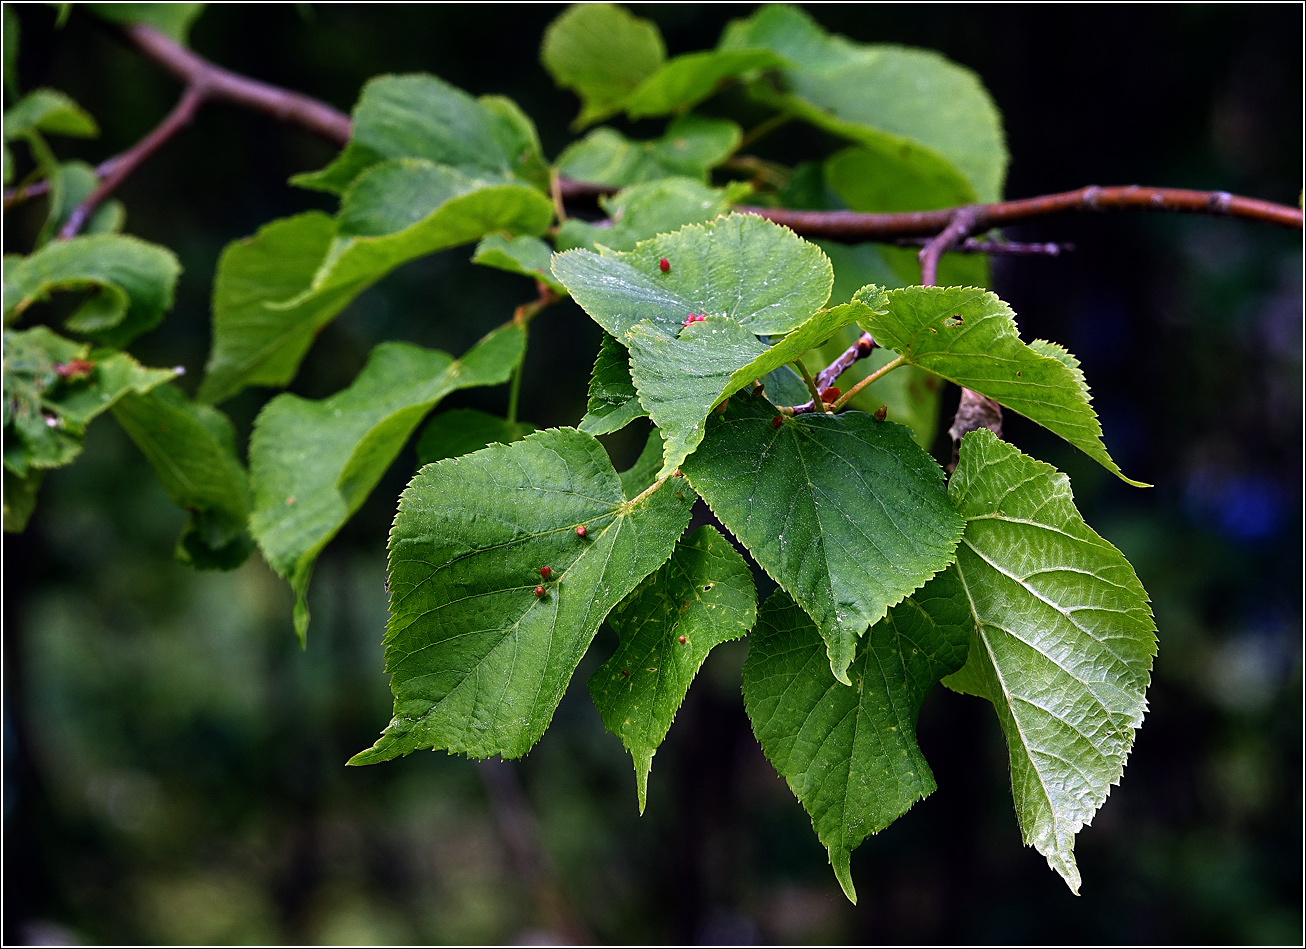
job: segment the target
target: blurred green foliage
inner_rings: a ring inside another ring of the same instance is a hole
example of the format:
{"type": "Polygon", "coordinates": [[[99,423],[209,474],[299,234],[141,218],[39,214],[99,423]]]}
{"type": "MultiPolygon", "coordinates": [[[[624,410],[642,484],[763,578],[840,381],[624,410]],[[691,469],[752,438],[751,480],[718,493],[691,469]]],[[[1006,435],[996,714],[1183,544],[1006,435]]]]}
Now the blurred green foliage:
{"type": "MultiPolygon", "coordinates": [[[[646,816],[638,819],[625,750],[604,730],[582,684],[617,644],[606,630],[581,667],[547,737],[516,769],[567,899],[593,940],[607,942],[1300,942],[1301,928],[1302,255],[1300,234],[1214,219],[1127,215],[1057,219],[1008,230],[1012,238],[1071,240],[1078,250],[1055,260],[995,260],[994,287],[1014,308],[1024,336],[1060,340],[1083,360],[1112,455],[1153,490],[1131,490],[1036,427],[1008,414],[1009,438],[1070,474],[1083,516],[1129,557],[1153,599],[1160,641],[1150,706],[1123,782],[1079,842],[1086,894],[1077,900],[1018,839],[997,723],[962,697],[936,689],[926,701],[918,733],[940,789],[853,856],[862,904],[844,902],[801,808],[761,755],[738,700],[744,642],[714,650],[655,761],[646,816]]],[[[48,476],[28,531],[5,540],[5,941],[334,943],[505,942],[539,937],[557,917],[517,871],[476,764],[425,753],[372,769],[344,769],[344,759],[371,742],[390,709],[379,644],[385,620],[384,535],[414,462],[411,447],[319,560],[311,597],[315,638],[302,654],[290,629],[290,590],[256,559],[231,574],[193,573],[171,559],[182,518],[124,433],[106,418],[89,427],[84,457],[48,476]]],[[[1094,8],[816,6],[822,24],[857,39],[934,47],[980,74],[1002,110],[1013,160],[1006,193],[1017,198],[1097,182],[1216,188],[1295,204],[1301,187],[1301,14],[1294,6],[1131,8],[1128,28],[1105,32],[1094,8]]],[[[552,85],[536,57],[544,28],[562,7],[430,6],[211,7],[191,27],[193,47],[220,64],[348,107],[373,74],[425,69],[475,94],[508,94],[537,120],[549,158],[569,143],[576,98],[552,85]]],[[[185,364],[192,392],[209,342],[209,294],[218,251],[272,218],[328,205],[323,196],[285,186],[288,176],[325,165],[330,148],[270,119],[215,105],[121,190],[129,232],[174,249],[185,266],[173,314],[133,348],[145,365],[185,364]]],[[[534,294],[529,280],[465,265],[466,247],[409,264],[366,293],[321,335],[292,391],[316,399],[345,387],[375,342],[397,338],[460,353],[534,294]]],[[[20,4],[19,85],[63,89],[97,119],[103,136],[60,152],[96,163],[132,144],[173,105],[177,84],[76,10],[58,32],[52,7],[20,4]]],[[[523,420],[541,427],[578,422],[600,331],[569,303],[539,321],[522,386],[523,420]]],[[[709,45],[740,7],[634,5],[661,27],[671,55],[709,45]]],[[[790,163],[836,141],[810,130],[759,142],[762,157],[790,163]]],[[[6,215],[5,252],[27,251],[44,217],[36,205],[6,215]]],[[[450,396],[447,405],[502,413],[502,389],[450,396]]],[[[248,391],[229,403],[242,444],[261,397],[248,391]]],[[[637,430],[611,445],[620,470],[635,459],[644,437],[637,430]]]]}

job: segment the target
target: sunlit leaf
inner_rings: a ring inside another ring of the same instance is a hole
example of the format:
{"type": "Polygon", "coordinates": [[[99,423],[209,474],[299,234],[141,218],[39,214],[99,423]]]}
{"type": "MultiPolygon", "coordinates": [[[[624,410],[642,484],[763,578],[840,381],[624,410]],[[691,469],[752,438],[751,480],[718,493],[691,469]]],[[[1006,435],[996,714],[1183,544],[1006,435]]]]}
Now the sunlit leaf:
{"type": "Polygon", "coordinates": [[[1092,407],[1083,374],[1059,346],[1060,356],[1041,343],[1042,350],[1025,345],[1019,337],[1011,308],[991,292],[974,288],[910,287],[888,292],[886,309],[862,321],[880,344],[897,351],[911,363],[984,395],[1055,432],[1126,482],[1138,486],[1147,486],[1124,476],[1105,448],[1099,421],[1092,407]]]}
{"type": "Polygon", "coordinates": [[[1077,894],[1080,878],[1073,853],[1074,837],[1089,822],[1119,779],[1146,708],[1145,694],[1156,649],[1155,627],[1145,591],[1122,554],[1085,524],[1074,505],[1068,478],[982,429],[964,436],[958,467],[948,487],[948,498],[967,523],[954,570],[965,587],[973,628],[966,666],[944,682],[954,689],[987,698],[995,706],[1009,749],[1014,800],[1025,843],[1036,848],[1077,894]]]}

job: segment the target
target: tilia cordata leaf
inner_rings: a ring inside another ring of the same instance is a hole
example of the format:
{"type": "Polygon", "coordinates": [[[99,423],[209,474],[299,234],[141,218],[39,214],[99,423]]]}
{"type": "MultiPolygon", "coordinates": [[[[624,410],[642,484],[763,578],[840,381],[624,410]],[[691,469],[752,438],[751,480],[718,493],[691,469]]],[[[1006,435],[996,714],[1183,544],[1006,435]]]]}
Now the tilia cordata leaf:
{"type": "Polygon", "coordinates": [[[982,429],[965,435],[948,499],[967,522],[954,569],[965,590],[973,628],[966,666],[944,682],[951,688],[987,698],[995,708],[1009,747],[1014,802],[1026,845],[1034,846],[1077,894],[1080,878],[1073,854],[1074,837],[1105,801],[1111,785],[1118,782],[1146,707],[1145,694],[1156,649],[1155,627],[1144,588],[1122,554],[1085,524],[1074,505],[1068,478],[982,429]]]}
{"type": "Polygon", "coordinates": [[[444,749],[478,758],[523,756],[544,733],[575,670],[606,614],[666,560],[687,524],[694,495],[682,477],[666,478],[629,500],[601,444],[590,435],[566,428],[537,432],[520,441],[427,465],[403,493],[390,538],[390,616],[385,639],[386,666],[395,698],[394,717],[374,746],[352,757],[350,764],[376,763],[420,749],[444,749]]]}
{"type": "Polygon", "coordinates": [[[800,415],[773,426],[777,414],[766,400],[737,395],[723,416],[711,416],[702,446],[681,465],[685,474],[719,519],[814,621],[826,644],[833,677],[846,684],[859,637],[890,608],[952,561],[964,524],[946,501],[942,468],[916,444],[907,428],[857,412],[800,415]]]}
{"type": "Polygon", "coordinates": [[[623,741],[634,761],[640,813],[645,809],[648,777],[655,752],[664,739],[696,673],[714,646],[747,634],[756,616],[756,593],[748,566],[733,546],[712,527],[705,525],[678,543],[669,561],[647,579],[609,614],[608,621],[622,641],[617,652],[589,678],[588,688],[606,727],[623,741]]]}
{"type": "Polygon", "coordinates": [[[829,852],[830,863],[849,900],[857,902],[850,871],[850,854],[867,836],[884,829],[937,786],[914,737],[920,706],[935,683],[965,662],[970,619],[957,577],[947,570],[894,608],[857,644],[856,656],[849,669],[853,686],[842,685],[829,674],[822,639],[808,615],[783,591],[776,591],[761,608],[742,675],[746,709],[763,750],[811,816],[816,833],[829,852]]]}
{"type": "Polygon", "coordinates": [[[630,376],[640,402],[666,438],[662,474],[672,471],[695,450],[703,438],[705,418],[723,399],[798,357],[845,325],[870,315],[884,295],[877,287],[863,288],[850,303],[824,310],[833,280],[831,266],[821,249],[784,228],[753,215],[733,214],[642,241],[630,252],[572,250],[554,256],[553,271],[587,313],[630,352],[630,376]]]}
{"type": "Polygon", "coordinates": [[[888,291],[881,305],[860,321],[880,345],[896,350],[910,363],[980,393],[1029,418],[1070,442],[1124,481],[1136,486],[1148,486],[1124,476],[1103,445],[1101,426],[1090,404],[1088,388],[1077,360],[1061,347],[1041,341],[1029,346],[1020,340],[1011,308],[990,291],[963,287],[909,287],[888,291]]]}

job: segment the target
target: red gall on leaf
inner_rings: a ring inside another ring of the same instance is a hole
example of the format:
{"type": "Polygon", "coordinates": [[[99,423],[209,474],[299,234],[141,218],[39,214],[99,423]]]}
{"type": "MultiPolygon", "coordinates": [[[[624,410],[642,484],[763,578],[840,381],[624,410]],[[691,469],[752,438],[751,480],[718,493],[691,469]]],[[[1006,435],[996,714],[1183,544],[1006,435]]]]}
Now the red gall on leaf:
{"type": "Polygon", "coordinates": [[[539,572],[541,577],[546,580],[550,579],[552,575],[551,567],[546,565],[540,568],[539,572]]]}
{"type": "Polygon", "coordinates": [[[587,534],[587,530],[584,525],[580,525],[576,527],[576,533],[578,537],[584,538],[587,534]]]}
{"type": "Polygon", "coordinates": [[[670,264],[666,258],[661,258],[659,262],[659,267],[662,273],[667,273],[670,269],[670,264]]]}
{"type": "Polygon", "coordinates": [[[690,313],[683,324],[682,328],[688,327],[692,323],[705,321],[707,315],[690,313]]]}
{"type": "Polygon", "coordinates": [[[541,598],[545,596],[547,591],[543,584],[535,587],[533,592],[536,597],[541,598]]]}
{"type": "Polygon", "coordinates": [[[627,678],[631,675],[630,674],[629,670],[625,669],[623,669],[621,673],[622,676],[627,678]]]}
{"type": "Polygon", "coordinates": [[[687,644],[687,637],[681,634],[678,638],[678,642],[681,644],[687,644]]]}
{"type": "Polygon", "coordinates": [[[77,380],[87,378],[95,367],[95,362],[79,358],[75,358],[65,363],[58,363],[54,365],[54,371],[62,380],[77,380]]]}
{"type": "Polygon", "coordinates": [[[887,405],[881,405],[874,413],[874,417],[879,421],[884,421],[887,416],[887,405]]]}
{"type": "Polygon", "coordinates": [[[772,419],[771,424],[772,429],[778,429],[783,423],[784,419],[783,415],[777,415],[772,419]]]}

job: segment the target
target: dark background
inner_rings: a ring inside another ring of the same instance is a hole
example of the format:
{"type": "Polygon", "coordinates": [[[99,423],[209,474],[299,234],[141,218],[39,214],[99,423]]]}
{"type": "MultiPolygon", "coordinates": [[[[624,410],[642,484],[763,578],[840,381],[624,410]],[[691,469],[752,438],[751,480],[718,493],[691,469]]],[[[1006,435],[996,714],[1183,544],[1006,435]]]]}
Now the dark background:
{"type": "MultiPolygon", "coordinates": [[[[638,818],[629,758],[592,709],[583,682],[614,646],[603,631],[541,743],[507,774],[437,752],[360,770],[342,767],[390,718],[382,664],[384,542],[396,498],[412,470],[408,452],[320,559],[309,596],[314,618],[307,653],[294,646],[288,588],[256,557],[232,574],[195,574],[170,559],[181,520],[140,455],[109,417],[92,424],[83,456],[47,478],[30,528],[4,542],[4,942],[508,942],[568,934],[601,942],[1301,942],[1302,837],[1302,263],[1300,234],[1251,223],[1166,215],[1073,215],[1008,230],[1013,238],[1071,241],[1078,250],[1057,260],[997,260],[994,287],[1016,310],[1024,337],[1060,340],[1082,359],[1111,451],[1126,472],[1157,487],[1132,490],[1038,428],[1008,414],[1008,437],[1069,473],[1085,519],[1129,556],[1152,598],[1161,642],[1146,716],[1123,780],[1077,845],[1085,895],[1076,899],[1018,835],[1001,735],[987,705],[937,688],[924,706],[919,735],[940,789],[853,855],[859,905],[844,901],[806,816],[753,741],[738,692],[744,643],[714,651],[654,762],[647,814],[638,818]],[[554,870],[522,877],[486,788],[519,781],[554,870]]],[[[1003,112],[1011,155],[1008,197],[1128,182],[1223,190],[1296,205],[1302,182],[1302,9],[1298,6],[843,6],[808,7],[827,28],[858,40],[929,46],[978,71],[1003,112]]],[[[218,63],[350,108],[363,81],[379,72],[430,71],[472,92],[511,95],[536,120],[550,158],[568,142],[577,100],[555,88],[536,57],[542,31],[562,6],[217,6],[197,20],[191,45],[218,63]]],[[[184,264],[175,311],[132,349],[146,364],[185,364],[193,392],[209,347],[208,297],[220,248],[276,217],[331,203],[284,180],[327,163],[334,150],[298,130],[226,105],[214,105],[121,189],[131,233],[175,249],[184,264]]],[[[534,294],[527,281],[466,264],[467,247],[408,264],[354,303],[316,342],[291,390],[317,398],[347,385],[376,341],[401,338],[459,353],[534,294]]],[[[99,161],[131,145],[173,106],[179,85],[79,10],[59,32],[50,6],[22,4],[21,86],[62,88],[100,120],[98,141],[55,140],[60,156],[99,161]]],[[[599,330],[569,303],[537,321],[523,389],[524,416],[541,427],[578,422],[599,330]]],[[[632,5],[661,26],[671,55],[714,45],[723,24],[753,6],[632,5]]],[[[760,155],[817,157],[837,143],[795,125],[757,146],[760,155]]],[[[37,208],[5,216],[5,252],[28,251],[37,208]]],[[[224,405],[244,434],[267,393],[249,390],[224,405]]],[[[503,411],[503,389],[457,395],[446,403],[503,411]]],[[[636,445],[615,441],[613,453],[629,461],[636,445]]]]}

